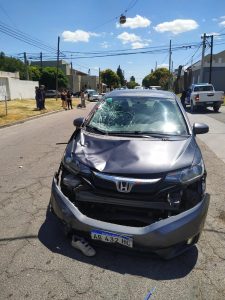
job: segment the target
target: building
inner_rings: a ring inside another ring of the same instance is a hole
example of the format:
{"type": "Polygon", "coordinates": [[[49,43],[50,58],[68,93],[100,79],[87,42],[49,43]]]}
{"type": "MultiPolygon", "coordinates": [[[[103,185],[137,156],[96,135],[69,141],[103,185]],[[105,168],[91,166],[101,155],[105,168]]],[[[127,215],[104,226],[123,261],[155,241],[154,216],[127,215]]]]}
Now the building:
{"type": "MultiPolygon", "coordinates": [[[[218,90],[225,91],[225,50],[223,51],[212,55],[211,81],[217,91],[218,90]]],[[[176,82],[176,87],[179,87],[178,90],[180,93],[183,89],[187,89],[192,83],[200,83],[201,60],[199,60],[190,66],[184,71],[185,70],[181,71],[183,72],[179,78],[178,76],[176,82]]],[[[210,74],[210,55],[206,55],[204,58],[203,67],[203,78],[201,82],[207,83],[209,82],[210,74]]]]}
{"type": "MultiPolygon", "coordinates": [[[[97,90],[99,86],[99,77],[82,72],[78,70],[73,69],[71,64],[68,63],[64,60],[59,60],[59,64],[58,64],[60,71],[61,69],[66,76],[67,76],[68,80],[68,88],[75,92],[88,88],[97,90]]],[[[31,65],[35,65],[45,67],[57,67],[57,61],[33,61],[32,60],[31,65]]]]}
{"type": "Polygon", "coordinates": [[[13,72],[8,72],[0,71],[0,101],[4,100],[25,99],[35,99],[35,86],[37,86],[40,84],[36,81],[20,80],[19,77],[19,72],[11,73],[13,72]]]}

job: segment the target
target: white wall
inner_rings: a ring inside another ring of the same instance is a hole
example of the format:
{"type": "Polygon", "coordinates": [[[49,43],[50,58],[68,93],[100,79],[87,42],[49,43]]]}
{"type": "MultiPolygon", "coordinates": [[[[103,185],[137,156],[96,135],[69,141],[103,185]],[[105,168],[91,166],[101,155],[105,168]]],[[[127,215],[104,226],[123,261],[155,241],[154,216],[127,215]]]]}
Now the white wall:
{"type": "Polygon", "coordinates": [[[35,87],[39,85],[38,81],[33,81],[21,80],[13,78],[0,78],[0,100],[4,100],[6,95],[8,101],[8,99],[12,100],[17,99],[35,99],[35,87]]]}

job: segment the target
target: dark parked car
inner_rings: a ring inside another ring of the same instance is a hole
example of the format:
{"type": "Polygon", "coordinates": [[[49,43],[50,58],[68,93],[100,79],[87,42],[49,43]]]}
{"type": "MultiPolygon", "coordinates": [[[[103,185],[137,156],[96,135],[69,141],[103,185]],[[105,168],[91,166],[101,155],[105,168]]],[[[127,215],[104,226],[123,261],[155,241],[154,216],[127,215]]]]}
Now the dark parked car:
{"type": "Polygon", "coordinates": [[[54,98],[57,97],[55,96],[60,97],[60,92],[58,92],[55,90],[47,90],[45,93],[45,97],[48,98],[54,98]]]}
{"type": "Polygon", "coordinates": [[[197,242],[203,228],[209,205],[209,195],[205,193],[206,179],[206,171],[201,153],[195,139],[195,135],[208,132],[208,126],[197,122],[192,127],[180,102],[174,94],[166,91],[148,90],[116,90],[107,94],[103,100],[96,105],[86,119],[80,118],[73,120],[76,128],[67,145],[59,170],[55,175],[53,180],[50,204],[51,209],[66,226],[67,230],[81,234],[92,242],[142,251],[153,252],[167,259],[175,256],[188,249],[197,242]]]}

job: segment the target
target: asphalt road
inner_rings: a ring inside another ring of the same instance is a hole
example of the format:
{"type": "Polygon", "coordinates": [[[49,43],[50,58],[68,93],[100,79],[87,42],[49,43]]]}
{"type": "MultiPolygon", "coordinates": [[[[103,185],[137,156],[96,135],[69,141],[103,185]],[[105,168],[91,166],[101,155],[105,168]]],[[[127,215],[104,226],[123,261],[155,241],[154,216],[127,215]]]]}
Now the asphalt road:
{"type": "MultiPolygon", "coordinates": [[[[124,254],[98,248],[96,257],[90,258],[85,257],[70,246],[70,241],[65,238],[60,225],[56,218],[47,212],[50,194],[52,176],[59,165],[65,146],[55,144],[67,141],[74,128],[72,122],[74,118],[87,113],[91,105],[87,109],[66,111],[46,116],[11,127],[0,129],[0,262],[0,299],[100,299],[143,299],[152,288],[156,288],[151,299],[216,299],[225,299],[225,164],[215,153],[211,146],[198,140],[204,157],[208,172],[207,189],[211,196],[211,202],[209,212],[202,237],[197,247],[193,247],[190,251],[170,261],[164,261],[156,257],[124,254]]],[[[211,114],[189,115],[193,122],[201,118],[201,121],[208,120],[223,123],[213,118],[211,114]]],[[[219,118],[225,118],[225,114],[221,113],[219,118]]]]}

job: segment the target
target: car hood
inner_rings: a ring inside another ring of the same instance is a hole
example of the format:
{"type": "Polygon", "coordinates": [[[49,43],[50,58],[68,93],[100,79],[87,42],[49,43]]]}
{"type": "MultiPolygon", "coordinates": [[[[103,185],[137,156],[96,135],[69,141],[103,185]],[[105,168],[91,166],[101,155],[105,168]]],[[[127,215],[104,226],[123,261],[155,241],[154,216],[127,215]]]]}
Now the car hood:
{"type": "Polygon", "coordinates": [[[80,162],[92,168],[101,172],[116,174],[150,174],[167,172],[182,168],[188,167],[192,164],[196,150],[199,151],[195,139],[191,136],[187,138],[167,140],[142,138],[118,137],[93,134],[82,131],[69,143],[67,150],[72,151],[80,162]]]}

